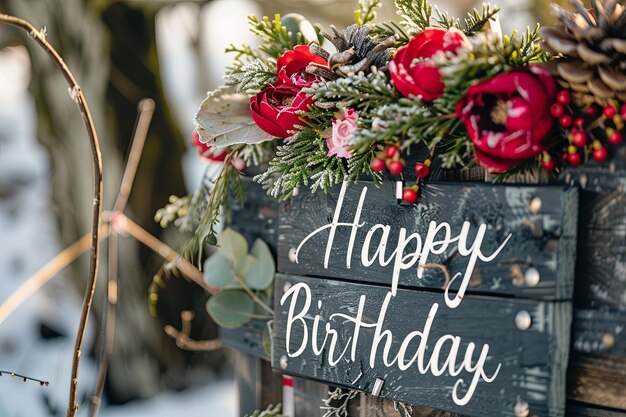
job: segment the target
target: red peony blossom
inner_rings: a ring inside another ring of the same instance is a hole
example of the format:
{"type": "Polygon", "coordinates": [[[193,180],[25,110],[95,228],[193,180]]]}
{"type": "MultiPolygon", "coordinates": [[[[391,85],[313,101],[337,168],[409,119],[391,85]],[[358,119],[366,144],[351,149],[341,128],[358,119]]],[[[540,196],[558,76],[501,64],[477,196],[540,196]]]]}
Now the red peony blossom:
{"type": "Polygon", "coordinates": [[[198,132],[195,130],[191,140],[192,145],[196,148],[200,156],[210,161],[215,162],[224,162],[228,152],[226,151],[221,151],[214,147],[200,141],[200,137],[198,132]]]}
{"type": "Polygon", "coordinates": [[[440,97],[444,91],[444,84],[438,68],[432,62],[431,58],[439,52],[455,54],[460,47],[469,44],[464,34],[460,31],[455,29],[428,28],[412,38],[407,45],[399,49],[390,62],[389,69],[394,85],[403,96],[410,97],[417,97],[426,102],[430,102],[440,97]]]}
{"type": "Polygon", "coordinates": [[[308,45],[298,45],[292,50],[285,52],[277,61],[277,71],[278,79],[275,85],[284,84],[288,84],[303,87],[308,87],[316,78],[312,75],[305,72],[307,66],[311,63],[315,63],[326,66],[328,65],[327,61],[323,58],[312,53],[308,45]]]}
{"type": "Polygon", "coordinates": [[[549,136],[553,126],[553,119],[550,113],[550,105],[555,101],[556,89],[554,81],[548,72],[540,66],[533,65],[526,68],[499,75],[471,87],[456,105],[456,113],[464,124],[475,147],[475,153],[479,163],[492,172],[504,172],[526,160],[535,157],[547,149],[549,136]]]}
{"type": "Polygon", "coordinates": [[[301,124],[299,112],[308,110],[309,106],[313,104],[313,97],[307,94],[298,86],[286,84],[278,84],[267,86],[255,96],[250,99],[250,112],[255,122],[261,129],[277,138],[286,138],[292,135],[288,132],[295,130],[297,125],[301,124]]]}

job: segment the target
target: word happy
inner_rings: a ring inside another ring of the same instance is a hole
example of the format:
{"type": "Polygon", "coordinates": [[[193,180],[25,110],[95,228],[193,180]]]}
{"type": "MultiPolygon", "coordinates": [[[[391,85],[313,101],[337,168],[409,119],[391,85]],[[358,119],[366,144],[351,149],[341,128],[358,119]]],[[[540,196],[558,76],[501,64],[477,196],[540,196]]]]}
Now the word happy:
{"type": "MultiPolygon", "coordinates": [[[[368,358],[371,369],[382,361],[385,367],[396,367],[403,372],[413,368],[423,375],[429,373],[437,377],[444,375],[458,378],[452,388],[452,400],[459,406],[466,405],[472,398],[480,381],[491,383],[498,375],[502,364],[491,366],[492,372],[485,371],[490,348],[486,343],[479,350],[474,342],[462,342],[461,337],[446,333],[435,340],[429,340],[431,330],[440,307],[439,303],[433,303],[422,327],[403,336],[401,340],[396,341],[392,332],[385,323],[388,307],[396,295],[401,271],[416,268],[418,279],[422,278],[425,267],[430,256],[443,254],[454,244],[457,254],[467,259],[465,271],[454,273],[444,293],[445,308],[456,309],[461,304],[477,262],[492,262],[511,238],[511,233],[492,254],[484,254],[481,249],[487,229],[485,223],[479,226],[470,242],[471,223],[465,221],[456,235],[448,223],[431,221],[425,236],[400,228],[395,248],[390,248],[391,225],[375,224],[365,234],[359,260],[365,268],[377,263],[382,267],[393,265],[391,276],[391,288],[384,298],[375,324],[363,322],[363,312],[366,300],[365,294],[360,296],[356,314],[353,306],[349,306],[350,315],[339,312],[322,317],[312,311],[311,306],[313,302],[310,287],[305,283],[298,283],[285,292],[280,301],[281,306],[288,304],[286,331],[286,350],[289,357],[299,357],[309,346],[315,356],[324,356],[326,363],[333,367],[343,359],[355,362],[368,358]],[[372,338],[366,345],[370,351],[358,354],[359,336],[372,338]],[[458,290],[452,297],[449,293],[450,284],[460,278],[461,282],[458,290]],[[365,336],[361,334],[361,329],[370,329],[365,336]],[[320,321],[326,323],[320,330],[320,321]],[[292,338],[297,341],[298,346],[294,346],[292,338]],[[459,393],[463,388],[467,389],[464,394],[459,393]]],[[[352,222],[341,222],[340,218],[347,185],[343,184],[335,210],[332,222],[316,229],[302,240],[295,252],[295,262],[302,247],[313,237],[328,230],[323,268],[328,268],[335,236],[337,229],[347,227],[350,231],[346,254],[346,268],[350,268],[356,238],[365,224],[360,218],[367,194],[367,187],[363,188],[352,222]]],[[[322,300],[317,300],[317,308],[321,310],[322,300]]]]}
{"type": "MultiPolygon", "coordinates": [[[[458,235],[452,236],[451,226],[446,221],[439,224],[431,220],[427,233],[424,238],[418,233],[409,234],[405,228],[400,229],[396,248],[388,255],[387,248],[391,231],[391,225],[377,224],[370,228],[366,235],[361,253],[361,264],[367,268],[377,262],[383,267],[393,263],[393,271],[391,279],[391,291],[394,296],[397,290],[400,271],[414,268],[417,263],[417,279],[422,278],[429,255],[439,255],[445,253],[451,244],[457,243],[458,254],[462,257],[468,257],[468,262],[464,273],[459,272],[453,275],[451,281],[445,290],[445,302],[448,307],[455,308],[459,306],[468,286],[477,261],[490,262],[501,252],[511,237],[510,233],[501,245],[490,255],[482,254],[481,247],[487,228],[487,224],[480,224],[473,242],[468,242],[471,224],[465,220],[458,235]],[[448,291],[451,284],[462,275],[460,287],[454,297],[450,298],[448,291]],[[373,239],[376,234],[382,235],[372,257],[370,248],[373,239]],[[413,240],[417,248],[411,253],[405,254],[406,249],[413,240]]],[[[313,231],[301,241],[295,253],[295,261],[298,262],[298,254],[307,241],[319,233],[329,229],[323,266],[327,270],[337,227],[347,227],[352,228],[346,254],[346,267],[350,269],[353,250],[358,231],[366,223],[360,223],[361,214],[367,193],[367,187],[363,188],[353,221],[349,223],[339,221],[347,186],[345,182],[341,189],[332,222],[313,231]]]]}

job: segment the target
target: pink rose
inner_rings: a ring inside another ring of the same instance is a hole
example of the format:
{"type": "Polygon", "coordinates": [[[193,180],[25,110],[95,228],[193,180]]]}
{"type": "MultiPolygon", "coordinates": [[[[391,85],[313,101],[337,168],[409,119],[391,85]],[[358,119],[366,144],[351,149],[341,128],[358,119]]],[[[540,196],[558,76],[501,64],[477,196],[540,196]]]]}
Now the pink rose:
{"type": "Polygon", "coordinates": [[[335,155],[339,158],[350,158],[352,155],[349,149],[349,141],[352,136],[353,131],[356,127],[356,122],[358,118],[358,115],[356,111],[352,109],[346,109],[344,113],[344,118],[341,120],[334,120],[332,128],[332,136],[327,138],[327,145],[329,149],[328,155],[329,157],[335,155]]]}

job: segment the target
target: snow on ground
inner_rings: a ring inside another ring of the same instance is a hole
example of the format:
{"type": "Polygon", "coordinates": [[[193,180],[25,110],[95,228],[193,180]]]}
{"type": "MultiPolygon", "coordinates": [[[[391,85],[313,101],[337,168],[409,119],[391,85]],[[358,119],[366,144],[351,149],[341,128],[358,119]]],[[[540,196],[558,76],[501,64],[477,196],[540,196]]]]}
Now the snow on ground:
{"type": "MultiPolygon", "coordinates": [[[[7,299],[18,287],[61,249],[58,244],[54,219],[49,207],[50,175],[48,159],[44,149],[36,142],[35,109],[27,90],[30,76],[28,55],[23,48],[11,48],[0,53],[0,303],[7,299]]],[[[20,307],[0,325],[0,371],[12,371],[48,381],[48,387],[3,375],[0,379],[0,417],[30,417],[65,416],[73,346],[80,310],[81,296],[75,292],[62,273],[20,307]]],[[[100,415],[104,417],[170,417],[176,415],[195,417],[218,415],[222,417],[234,417],[237,412],[236,390],[233,381],[224,381],[178,393],[165,392],[150,400],[132,402],[122,406],[103,406],[100,415]]],[[[79,393],[82,400],[92,393],[97,371],[95,363],[86,354],[81,361],[79,393]]],[[[93,329],[89,329],[86,337],[84,352],[90,351],[93,341],[93,329]]],[[[78,416],[88,416],[88,404],[82,402],[78,416]]]]}

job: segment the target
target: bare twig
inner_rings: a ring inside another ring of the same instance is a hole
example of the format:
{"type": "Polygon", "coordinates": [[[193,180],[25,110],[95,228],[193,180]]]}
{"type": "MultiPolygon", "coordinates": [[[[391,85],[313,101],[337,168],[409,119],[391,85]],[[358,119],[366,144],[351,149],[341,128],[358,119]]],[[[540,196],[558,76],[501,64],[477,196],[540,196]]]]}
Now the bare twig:
{"type": "Polygon", "coordinates": [[[218,339],[202,341],[197,341],[192,339],[188,336],[180,332],[171,325],[166,325],[164,328],[165,333],[170,337],[176,341],[176,345],[181,349],[192,351],[213,351],[218,349],[222,347],[222,342],[218,339]]]}
{"type": "Polygon", "coordinates": [[[102,162],[97,133],[87,104],[81,88],[59,54],[47,41],[45,37],[45,31],[36,29],[32,24],[22,19],[4,14],[0,14],[0,21],[26,30],[39,46],[46,51],[63,75],[70,87],[69,90],[71,98],[75,101],[81,113],[90,141],[93,164],[93,210],[92,215],[90,264],[89,268],[88,283],[84,295],[82,310],[74,348],[67,413],[67,417],[75,417],[78,407],[77,399],[78,383],[78,374],[83,342],[96,285],[100,244],[100,224],[102,204],[102,162]]]}
{"type": "MultiPolygon", "coordinates": [[[[117,234],[113,233],[108,242],[107,255],[107,301],[105,305],[103,329],[104,339],[100,360],[97,383],[91,402],[90,417],[96,417],[99,411],[110,359],[112,353],[115,333],[118,280],[118,247],[119,239],[117,234]]],[[[155,107],[154,101],[150,99],[143,99],[138,106],[138,117],[128,157],[123,174],[119,191],[114,204],[114,212],[123,212],[127,205],[143,150],[155,107]]]]}
{"type": "MultiPolygon", "coordinates": [[[[18,307],[65,268],[90,249],[91,238],[91,233],[85,235],[58,254],[27,280],[0,305],[0,324],[4,322],[18,307]]],[[[108,227],[102,225],[100,228],[100,239],[105,239],[109,233],[108,227]]]]}
{"type": "Polygon", "coordinates": [[[47,381],[23,375],[10,371],[0,370],[0,376],[3,376],[4,374],[9,375],[13,377],[19,378],[23,380],[23,382],[31,381],[39,383],[42,386],[48,386],[49,382],[47,381]]]}
{"type": "Polygon", "coordinates": [[[117,212],[112,215],[117,219],[112,222],[112,227],[119,232],[125,232],[170,262],[174,263],[177,268],[189,279],[201,287],[207,292],[212,295],[216,294],[219,290],[218,288],[205,283],[202,272],[183,257],[164,243],[162,242],[121,213],[117,212]]]}
{"type": "Polygon", "coordinates": [[[194,317],[193,311],[187,310],[181,312],[181,331],[179,331],[171,325],[166,325],[164,328],[164,332],[170,337],[176,341],[176,345],[181,349],[192,351],[213,351],[222,347],[221,341],[217,339],[202,341],[197,341],[190,338],[191,322],[194,317]]]}

